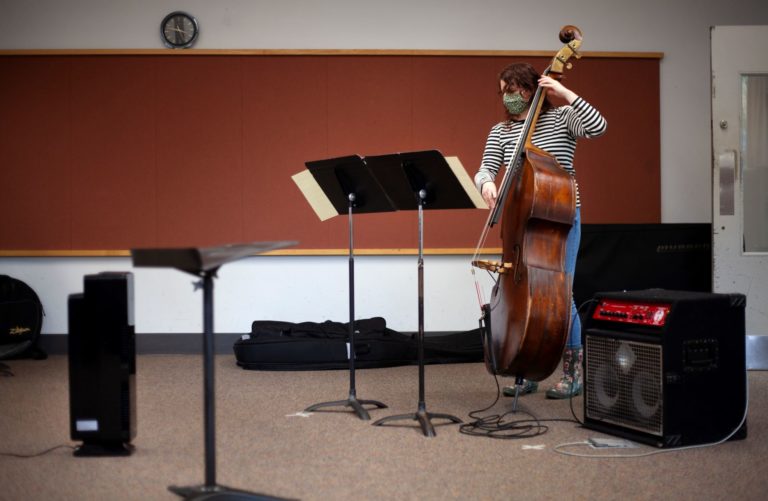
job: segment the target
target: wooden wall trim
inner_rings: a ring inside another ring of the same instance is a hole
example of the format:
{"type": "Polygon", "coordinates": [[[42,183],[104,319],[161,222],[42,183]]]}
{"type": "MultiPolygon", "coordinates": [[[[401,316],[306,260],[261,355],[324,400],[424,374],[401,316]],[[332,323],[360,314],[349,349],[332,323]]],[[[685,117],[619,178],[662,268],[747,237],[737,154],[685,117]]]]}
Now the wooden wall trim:
{"type": "MultiPolygon", "coordinates": [[[[24,257],[130,257],[130,250],[0,250],[0,258],[9,257],[17,258],[24,257]]],[[[260,254],[266,256],[340,256],[348,254],[349,249],[283,249],[260,254]]],[[[355,249],[355,255],[360,256],[365,255],[370,256],[417,255],[419,250],[414,248],[392,249],[385,249],[355,249]]],[[[475,255],[475,249],[465,248],[433,248],[423,250],[425,255],[475,255]]],[[[480,254],[502,254],[502,248],[486,248],[481,250],[480,254]]]]}
{"type": "MultiPolygon", "coordinates": [[[[536,57],[551,57],[555,51],[457,50],[380,49],[191,49],[183,50],[161,49],[31,49],[29,50],[0,50],[0,56],[100,56],[104,55],[113,56],[155,55],[162,56],[227,56],[245,56],[252,55],[256,56],[273,55],[287,56],[292,55],[301,56],[314,55],[391,56],[465,56],[470,57],[477,56],[481,57],[485,56],[536,57]]],[[[663,59],[663,52],[621,52],[599,51],[583,51],[582,56],[590,58],[618,58],[663,59]]]]}

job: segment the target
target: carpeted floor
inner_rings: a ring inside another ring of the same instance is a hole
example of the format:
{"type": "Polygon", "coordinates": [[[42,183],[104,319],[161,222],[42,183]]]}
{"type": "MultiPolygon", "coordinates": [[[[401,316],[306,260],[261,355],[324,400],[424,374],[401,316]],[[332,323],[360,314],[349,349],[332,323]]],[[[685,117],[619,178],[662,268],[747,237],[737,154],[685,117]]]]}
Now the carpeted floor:
{"type": "MultiPolygon", "coordinates": [[[[342,409],[304,416],[299,412],[313,403],[347,398],[349,379],[348,371],[288,372],[245,371],[237,367],[233,356],[216,356],[217,459],[216,480],[220,484],[279,497],[308,500],[581,499],[720,499],[763,500],[768,490],[768,372],[749,372],[749,438],[713,446],[674,452],[641,445],[634,449],[594,449],[585,446],[565,447],[569,451],[593,456],[588,458],[563,455],[554,450],[558,445],[603,435],[573,423],[568,402],[545,400],[542,393],[521,397],[521,408],[541,419],[548,429],[543,435],[520,439],[494,439],[460,434],[456,425],[437,426],[437,437],[426,438],[414,422],[405,421],[379,428],[342,409]],[[607,458],[598,455],[663,452],[639,458],[607,458]]],[[[0,500],[178,500],[166,487],[200,485],[205,481],[203,436],[202,361],[198,355],[142,355],[137,358],[137,432],[134,455],[121,458],[76,458],[68,446],[36,457],[22,458],[0,455],[0,500]]],[[[76,445],[69,437],[69,400],[66,356],[53,356],[44,361],[9,361],[13,377],[0,377],[0,453],[32,454],[59,445],[76,445]]],[[[496,396],[496,384],[481,363],[426,366],[426,410],[455,415],[467,421],[469,412],[490,405],[496,396]]],[[[370,411],[373,419],[416,411],[418,399],[417,367],[357,370],[357,398],[381,400],[390,408],[370,411]]],[[[494,410],[508,411],[512,400],[504,397],[494,410]]],[[[573,400],[577,416],[581,419],[582,398],[573,400]]]]}

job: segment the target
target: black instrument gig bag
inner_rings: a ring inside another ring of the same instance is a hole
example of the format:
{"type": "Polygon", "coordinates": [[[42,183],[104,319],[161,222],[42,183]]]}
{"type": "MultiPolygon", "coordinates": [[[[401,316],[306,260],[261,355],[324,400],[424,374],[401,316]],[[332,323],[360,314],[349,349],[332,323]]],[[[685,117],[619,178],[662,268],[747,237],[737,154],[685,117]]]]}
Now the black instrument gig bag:
{"type": "MultiPolygon", "coordinates": [[[[294,323],[270,320],[253,322],[251,334],[243,336],[233,344],[237,365],[244,369],[259,370],[302,370],[347,369],[349,365],[347,345],[349,336],[349,324],[330,321],[320,323],[310,322],[294,323]]],[[[404,334],[387,328],[385,319],[377,317],[355,321],[355,368],[391,367],[417,364],[417,343],[416,334],[404,334]]],[[[424,345],[425,363],[475,362],[482,360],[482,343],[479,332],[475,331],[442,336],[426,337],[424,345]]]]}
{"type": "Polygon", "coordinates": [[[6,359],[31,357],[37,359],[43,359],[48,356],[37,345],[41,331],[43,319],[43,308],[39,298],[33,289],[24,282],[6,275],[0,275],[0,360],[6,359]]]}

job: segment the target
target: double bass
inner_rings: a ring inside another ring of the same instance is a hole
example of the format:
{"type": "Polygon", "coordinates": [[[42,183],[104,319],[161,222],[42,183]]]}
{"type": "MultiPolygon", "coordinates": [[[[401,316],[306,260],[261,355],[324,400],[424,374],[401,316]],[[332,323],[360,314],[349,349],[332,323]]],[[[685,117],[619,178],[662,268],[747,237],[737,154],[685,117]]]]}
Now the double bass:
{"type": "MultiPolygon", "coordinates": [[[[565,270],[566,240],[574,220],[576,210],[575,179],[563,169],[552,155],[532,144],[532,138],[545,96],[545,90],[539,85],[534,95],[520,136],[498,192],[496,205],[490,214],[472,261],[472,266],[490,271],[496,279],[489,303],[481,305],[482,316],[480,320],[486,369],[492,374],[515,376],[519,387],[524,378],[539,382],[552,374],[560,361],[570,329],[572,277],[565,270]],[[501,219],[502,262],[477,259],[489,231],[501,219]]],[[[574,26],[564,26],[558,35],[564,44],[543,74],[557,79],[572,64],[567,61],[572,57],[580,58],[581,31],[574,26]]]]}

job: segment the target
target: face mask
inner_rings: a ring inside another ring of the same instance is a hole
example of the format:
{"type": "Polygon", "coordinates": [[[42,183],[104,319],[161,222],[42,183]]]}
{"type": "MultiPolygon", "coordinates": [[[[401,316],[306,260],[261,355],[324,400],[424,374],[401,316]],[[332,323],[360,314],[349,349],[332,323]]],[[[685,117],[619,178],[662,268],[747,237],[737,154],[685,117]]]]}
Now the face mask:
{"type": "Polygon", "coordinates": [[[525,110],[528,105],[528,103],[522,96],[519,92],[514,92],[516,93],[510,94],[505,93],[503,96],[503,102],[509,113],[513,115],[517,115],[521,113],[525,110]]]}

